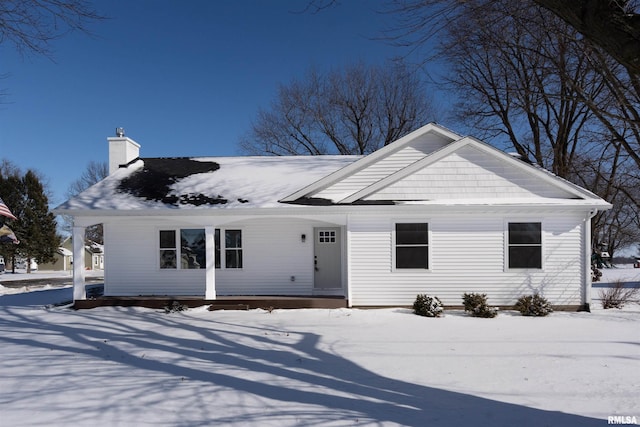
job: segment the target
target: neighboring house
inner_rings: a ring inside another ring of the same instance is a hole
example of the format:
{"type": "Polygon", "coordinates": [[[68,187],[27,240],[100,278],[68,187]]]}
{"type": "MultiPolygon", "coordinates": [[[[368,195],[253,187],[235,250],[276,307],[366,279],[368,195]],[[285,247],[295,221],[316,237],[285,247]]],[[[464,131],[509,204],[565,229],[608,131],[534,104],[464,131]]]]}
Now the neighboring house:
{"type": "MultiPolygon", "coordinates": [[[[125,136],[109,138],[110,176],[57,208],[56,213],[74,216],[74,236],[82,237],[87,226],[103,222],[105,242],[105,296],[199,296],[211,300],[223,295],[331,295],[344,297],[350,306],[391,306],[412,304],[418,292],[438,296],[445,305],[460,305],[463,292],[485,292],[493,305],[513,305],[519,296],[539,292],[556,306],[576,308],[590,303],[590,218],[611,205],[590,192],[471,137],[463,137],[436,124],[429,124],[366,156],[292,156],[165,158],[139,158],[139,145],[125,136]]],[[[74,269],[74,299],[85,299],[83,269],[74,269]]],[[[85,255],[81,245],[74,245],[74,259],[85,255]]]]}
{"type": "Polygon", "coordinates": [[[85,265],[86,269],[95,270],[104,270],[104,246],[95,242],[91,241],[87,241],[85,247],[85,265]]]}
{"type": "MultiPolygon", "coordinates": [[[[62,242],[60,246],[54,255],[54,261],[40,265],[40,270],[45,270],[64,271],[73,269],[73,241],[71,237],[67,237],[62,242]]],[[[85,241],[85,254],[82,264],[86,270],[100,270],[104,269],[104,252],[103,245],[90,241],[85,241]]]]}
{"type": "Polygon", "coordinates": [[[40,270],[45,271],[53,270],[54,271],[71,271],[72,267],[73,258],[73,254],[71,250],[61,246],[56,251],[54,255],[53,261],[45,263],[39,265],[40,270]]]}

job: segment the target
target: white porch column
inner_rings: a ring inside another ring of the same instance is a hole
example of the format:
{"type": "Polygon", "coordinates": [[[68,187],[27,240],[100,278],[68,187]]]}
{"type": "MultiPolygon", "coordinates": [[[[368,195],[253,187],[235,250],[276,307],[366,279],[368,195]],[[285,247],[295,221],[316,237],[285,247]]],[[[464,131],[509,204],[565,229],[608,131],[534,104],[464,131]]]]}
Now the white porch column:
{"type": "Polygon", "coordinates": [[[86,300],[85,279],[85,272],[84,268],[85,262],[85,251],[84,247],[85,231],[85,227],[79,226],[73,226],[72,238],[73,246],[73,300],[86,300]]]}
{"type": "Polygon", "coordinates": [[[215,274],[215,227],[211,226],[205,227],[206,253],[206,270],[205,293],[205,299],[212,300],[216,299],[215,274]]]}
{"type": "Polygon", "coordinates": [[[583,281],[584,285],[584,304],[589,312],[591,308],[592,284],[591,276],[592,277],[591,265],[592,243],[592,218],[596,215],[598,211],[594,209],[587,216],[584,222],[584,240],[583,245],[585,253],[583,254],[585,263],[584,270],[585,277],[583,281]]]}
{"type": "Polygon", "coordinates": [[[351,215],[347,215],[346,222],[346,249],[347,253],[345,258],[347,265],[347,278],[345,286],[347,287],[347,291],[346,295],[348,307],[353,307],[352,290],[351,286],[352,280],[352,259],[351,255],[352,251],[351,243],[352,239],[352,230],[351,215]]]}

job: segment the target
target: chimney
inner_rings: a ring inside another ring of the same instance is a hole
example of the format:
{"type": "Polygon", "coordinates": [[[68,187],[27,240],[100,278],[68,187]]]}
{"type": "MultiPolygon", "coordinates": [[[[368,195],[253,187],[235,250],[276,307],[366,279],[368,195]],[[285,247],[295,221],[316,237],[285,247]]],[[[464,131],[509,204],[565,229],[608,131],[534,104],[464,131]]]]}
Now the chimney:
{"type": "Polygon", "coordinates": [[[111,174],[118,169],[121,165],[125,165],[139,157],[139,153],[140,145],[131,139],[125,136],[123,128],[120,127],[116,129],[116,137],[111,137],[107,138],[109,143],[109,174],[111,174]]]}

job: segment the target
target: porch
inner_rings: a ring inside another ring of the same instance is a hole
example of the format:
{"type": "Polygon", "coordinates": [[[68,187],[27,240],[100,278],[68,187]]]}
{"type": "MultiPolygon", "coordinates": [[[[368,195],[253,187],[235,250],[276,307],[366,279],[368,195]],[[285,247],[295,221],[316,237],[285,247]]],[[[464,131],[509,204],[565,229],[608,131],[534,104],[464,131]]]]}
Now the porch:
{"type": "Polygon", "coordinates": [[[99,296],[91,299],[75,300],[73,308],[78,309],[88,309],[105,306],[135,307],[142,307],[160,309],[176,304],[193,308],[208,305],[210,311],[219,310],[247,310],[260,308],[265,310],[314,308],[331,309],[348,307],[348,300],[341,296],[317,296],[313,297],[303,296],[221,296],[214,300],[197,297],[185,296],[143,296],[129,297],[99,296]]]}

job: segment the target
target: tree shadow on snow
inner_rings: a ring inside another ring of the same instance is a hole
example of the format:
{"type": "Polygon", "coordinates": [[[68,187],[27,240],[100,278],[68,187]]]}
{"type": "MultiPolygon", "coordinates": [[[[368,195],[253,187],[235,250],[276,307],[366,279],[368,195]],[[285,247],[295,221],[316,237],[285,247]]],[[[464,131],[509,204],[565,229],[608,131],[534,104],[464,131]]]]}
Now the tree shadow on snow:
{"type": "MultiPolygon", "coordinates": [[[[601,426],[604,421],[570,414],[537,409],[444,390],[382,376],[324,348],[318,334],[297,332],[294,325],[276,328],[256,324],[224,323],[212,312],[166,314],[151,310],[115,308],[74,311],[57,310],[58,316],[31,316],[27,311],[14,307],[0,307],[0,346],[27,346],[58,354],[57,363],[64,364],[69,376],[69,393],[79,386],[100,384],[100,399],[75,400],[66,405],[50,408],[49,423],[70,421],[82,425],[111,421],[108,417],[125,417],[134,412],[142,417],[146,407],[158,409],[167,402],[182,409],[179,414],[169,414],[164,418],[170,425],[367,425],[452,426],[475,425],[510,426],[601,426]],[[114,373],[142,376],[140,381],[124,381],[113,377],[114,373]],[[220,396],[231,391],[237,400],[220,396]],[[96,362],[97,369],[90,369],[92,361],[96,362]],[[51,324],[43,319],[57,319],[51,324]],[[217,398],[225,399],[222,407],[217,398]]],[[[52,373],[35,365],[28,381],[40,381],[43,386],[24,398],[38,398],[37,393],[47,393],[46,385],[52,373]]],[[[143,424],[145,418],[138,418],[135,423],[143,424]]]]}

